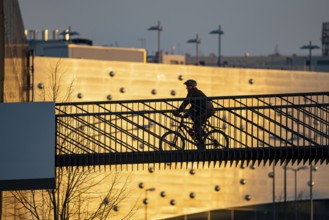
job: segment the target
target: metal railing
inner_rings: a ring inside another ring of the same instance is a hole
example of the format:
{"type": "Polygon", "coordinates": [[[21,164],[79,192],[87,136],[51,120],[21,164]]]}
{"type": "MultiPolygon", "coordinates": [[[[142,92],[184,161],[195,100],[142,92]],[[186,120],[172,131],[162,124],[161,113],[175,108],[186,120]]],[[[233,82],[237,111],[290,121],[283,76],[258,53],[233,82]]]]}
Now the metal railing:
{"type": "Polygon", "coordinates": [[[174,130],[180,119],[172,114],[179,106],[183,100],[179,98],[173,99],[166,99],[73,103],[56,103],[57,137],[57,166],[78,166],[108,164],[165,163],[182,162],[228,162],[232,163],[241,161],[254,162],[268,161],[275,162],[289,160],[300,162],[313,161],[328,162],[329,132],[329,92],[284,94],[217,97],[210,97],[216,110],[216,114],[209,119],[212,125],[220,129],[229,137],[229,149],[215,149],[200,151],[191,139],[185,138],[185,150],[160,151],[159,145],[162,135],[168,131],[174,130]]]}

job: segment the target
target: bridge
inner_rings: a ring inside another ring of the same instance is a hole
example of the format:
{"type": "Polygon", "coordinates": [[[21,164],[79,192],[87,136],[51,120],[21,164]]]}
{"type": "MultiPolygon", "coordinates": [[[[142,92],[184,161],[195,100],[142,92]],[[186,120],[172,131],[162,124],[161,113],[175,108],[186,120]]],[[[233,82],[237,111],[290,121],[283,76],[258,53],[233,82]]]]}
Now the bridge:
{"type": "MultiPolygon", "coordinates": [[[[226,134],[229,143],[226,148],[214,148],[199,150],[191,137],[183,132],[182,136],[185,146],[184,150],[178,149],[160,149],[160,142],[164,134],[169,131],[175,131],[181,120],[172,114],[179,106],[183,99],[177,98],[122,101],[61,103],[56,104],[56,167],[138,164],[163,164],[170,167],[184,166],[189,163],[195,163],[203,165],[211,163],[215,166],[231,166],[240,163],[263,165],[289,162],[298,163],[329,163],[329,92],[318,92],[316,93],[281,94],[214,97],[210,98],[216,110],[216,114],[209,119],[212,126],[226,134]]],[[[191,125],[189,119],[186,119],[186,124],[191,125]]],[[[222,138],[219,142],[225,141],[222,138]]]]}

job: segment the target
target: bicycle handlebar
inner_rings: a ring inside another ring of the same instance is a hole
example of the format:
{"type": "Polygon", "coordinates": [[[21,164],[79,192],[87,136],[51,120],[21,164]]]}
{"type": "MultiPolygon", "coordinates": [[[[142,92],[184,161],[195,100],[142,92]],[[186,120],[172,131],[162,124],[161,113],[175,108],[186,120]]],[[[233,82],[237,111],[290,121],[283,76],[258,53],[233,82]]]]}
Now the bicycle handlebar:
{"type": "Polygon", "coordinates": [[[184,118],[188,118],[191,116],[187,113],[185,113],[184,112],[180,113],[178,113],[174,112],[173,115],[177,117],[184,118]],[[184,113],[183,115],[182,113],[184,113]]]}

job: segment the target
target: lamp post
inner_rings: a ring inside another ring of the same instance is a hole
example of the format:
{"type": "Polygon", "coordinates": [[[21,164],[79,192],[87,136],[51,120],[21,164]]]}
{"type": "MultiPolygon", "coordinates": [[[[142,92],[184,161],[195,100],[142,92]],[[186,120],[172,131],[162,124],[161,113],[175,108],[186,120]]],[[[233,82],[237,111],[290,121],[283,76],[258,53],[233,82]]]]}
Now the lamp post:
{"type": "Polygon", "coordinates": [[[221,28],[221,25],[218,26],[220,27],[216,30],[211,31],[209,34],[218,34],[218,57],[217,66],[221,66],[221,35],[225,34],[224,33],[221,28]]]}
{"type": "Polygon", "coordinates": [[[319,49],[319,46],[315,45],[312,45],[312,41],[309,41],[309,44],[307,45],[302,46],[300,49],[308,49],[309,51],[309,71],[313,70],[311,68],[312,50],[315,49],[319,49]]]}
{"type": "Polygon", "coordinates": [[[159,20],[158,23],[156,26],[153,26],[147,29],[150,31],[156,31],[158,32],[157,37],[157,62],[159,62],[160,50],[160,32],[163,31],[163,27],[161,25],[159,20]]]}
{"type": "Polygon", "coordinates": [[[310,168],[310,180],[309,184],[310,190],[310,219],[313,220],[313,172],[316,171],[317,171],[318,167],[314,165],[315,166],[311,165],[310,168]]]}
{"type": "Polygon", "coordinates": [[[199,38],[198,34],[196,34],[196,38],[188,40],[187,43],[195,43],[196,45],[196,61],[197,65],[199,64],[198,49],[198,44],[202,43],[201,42],[200,38],[199,38]]]}
{"type": "Polygon", "coordinates": [[[295,219],[297,219],[297,172],[301,170],[305,170],[309,168],[306,166],[299,167],[295,168],[289,167],[286,166],[286,170],[292,170],[294,172],[294,176],[295,180],[294,181],[295,193],[294,197],[295,195],[295,219]]]}
{"type": "Polygon", "coordinates": [[[286,220],[287,218],[287,163],[286,161],[284,167],[283,165],[284,173],[284,219],[286,220]]]}
{"type": "Polygon", "coordinates": [[[141,41],[141,48],[147,49],[146,48],[146,39],[144,38],[140,38],[137,40],[141,41]]]}
{"type": "Polygon", "coordinates": [[[0,191],[0,220],[2,219],[2,191],[0,191]]]}
{"type": "Polygon", "coordinates": [[[147,188],[149,189],[145,189],[145,200],[144,198],[143,202],[145,206],[145,220],[147,220],[147,209],[148,201],[147,192],[151,191],[155,191],[155,188],[147,188]]]}
{"type": "Polygon", "coordinates": [[[272,173],[271,171],[268,175],[271,179],[272,177],[273,182],[272,180],[272,196],[273,212],[273,219],[275,220],[276,218],[276,211],[275,196],[275,165],[273,162],[273,166],[272,173]]]}

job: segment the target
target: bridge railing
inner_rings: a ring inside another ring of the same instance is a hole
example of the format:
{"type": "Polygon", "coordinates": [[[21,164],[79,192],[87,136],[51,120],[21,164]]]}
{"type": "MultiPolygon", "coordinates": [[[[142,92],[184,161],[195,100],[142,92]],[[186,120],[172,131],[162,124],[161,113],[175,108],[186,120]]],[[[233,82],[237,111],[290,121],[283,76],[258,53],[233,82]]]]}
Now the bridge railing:
{"type": "MultiPolygon", "coordinates": [[[[184,100],[180,98],[174,99],[159,99],[99,102],[73,103],[56,103],[57,137],[57,155],[82,154],[103,154],[153,152],[159,152],[159,143],[162,136],[165,132],[176,129],[179,119],[172,114],[184,100]]],[[[215,115],[209,119],[211,124],[226,133],[229,139],[229,149],[245,148],[258,149],[288,147],[309,147],[314,146],[328,148],[329,144],[329,92],[320,92],[318,93],[280,94],[272,95],[233,96],[225,97],[210,97],[216,110],[215,115]]],[[[185,151],[197,150],[196,146],[187,134],[185,142],[185,151]]]]}

